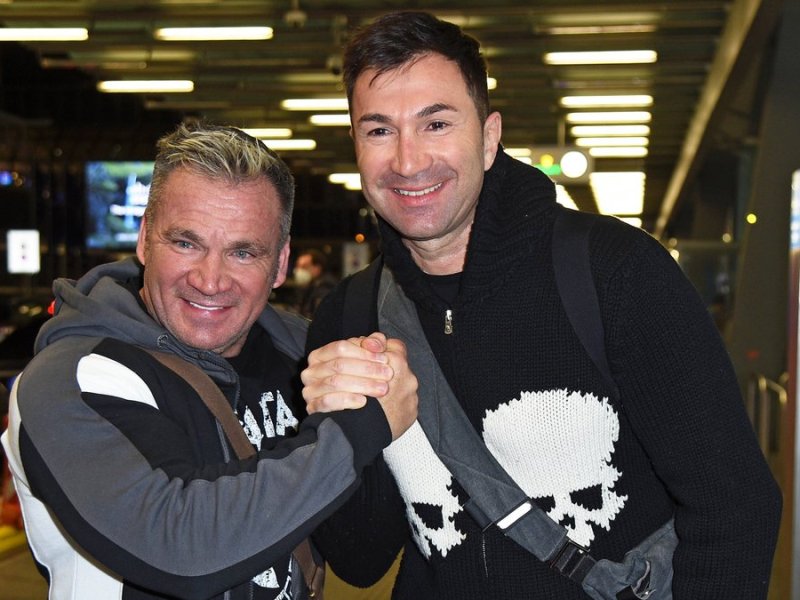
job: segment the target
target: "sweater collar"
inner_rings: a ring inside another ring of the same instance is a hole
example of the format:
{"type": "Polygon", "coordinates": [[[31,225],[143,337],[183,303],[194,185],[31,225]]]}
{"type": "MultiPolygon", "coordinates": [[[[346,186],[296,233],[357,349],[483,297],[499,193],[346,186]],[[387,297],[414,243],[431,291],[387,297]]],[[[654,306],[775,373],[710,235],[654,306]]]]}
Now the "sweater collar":
{"type": "MultiPolygon", "coordinates": [[[[555,189],[552,181],[540,171],[507,156],[501,146],[493,164],[485,175],[469,240],[458,303],[463,304],[478,300],[492,293],[493,289],[513,273],[533,241],[542,234],[543,228],[534,225],[555,206],[555,189]]],[[[439,309],[442,303],[432,291],[423,273],[414,262],[397,231],[379,216],[379,225],[385,262],[392,270],[396,279],[409,297],[433,309],[439,309]]]]}

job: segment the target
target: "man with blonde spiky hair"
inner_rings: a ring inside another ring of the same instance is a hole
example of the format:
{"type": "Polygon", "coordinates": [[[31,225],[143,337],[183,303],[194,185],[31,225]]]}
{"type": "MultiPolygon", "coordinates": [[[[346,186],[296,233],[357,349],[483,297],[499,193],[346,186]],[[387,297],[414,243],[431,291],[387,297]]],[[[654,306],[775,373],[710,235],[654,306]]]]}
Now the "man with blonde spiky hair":
{"type": "MultiPolygon", "coordinates": [[[[358,484],[363,467],[411,423],[415,415],[414,384],[403,382],[394,398],[370,402],[363,409],[308,417],[301,426],[297,366],[303,352],[306,321],[268,306],[270,291],[286,279],[294,182],[287,166],[273,151],[236,128],[200,124],[180,127],[159,141],[150,195],[134,258],[97,267],[77,281],[62,279],[55,281],[55,316],[44,325],[36,342],[35,357],[18,378],[11,397],[10,426],[3,439],[22,504],[30,548],[42,571],[48,573],[51,598],[82,600],[117,598],[211,598],[269,600],[295,600],[309,597],[305,578],[291,552],[323,518],[337,508],[358,484]],[[205,403],[207,397],[155,358],[153,350],[203,371],[223,395],[223,410],[235,413],[247,437],[237,446],[205,403]],[[252,458],[237,458],[243,445],[252,458]]],[[[391,375],[405,373],[401,346],[376,358],[375,371],[382,371],[392,388],[391,375]]]]}

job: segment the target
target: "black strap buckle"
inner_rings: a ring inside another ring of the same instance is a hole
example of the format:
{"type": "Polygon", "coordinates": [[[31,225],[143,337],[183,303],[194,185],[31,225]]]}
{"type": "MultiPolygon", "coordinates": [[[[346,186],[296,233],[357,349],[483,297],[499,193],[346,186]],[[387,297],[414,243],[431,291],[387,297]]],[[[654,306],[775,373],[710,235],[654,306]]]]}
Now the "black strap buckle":
{"type": "Polygon", "coordinates": [[[582,582],[586,575],[596,562],[588,553],[587,549],[577,544],[566,537],[564,543],[558,551],[553,559],[549,560],[549,566],[566,577],[578,583],[582,582]]]}

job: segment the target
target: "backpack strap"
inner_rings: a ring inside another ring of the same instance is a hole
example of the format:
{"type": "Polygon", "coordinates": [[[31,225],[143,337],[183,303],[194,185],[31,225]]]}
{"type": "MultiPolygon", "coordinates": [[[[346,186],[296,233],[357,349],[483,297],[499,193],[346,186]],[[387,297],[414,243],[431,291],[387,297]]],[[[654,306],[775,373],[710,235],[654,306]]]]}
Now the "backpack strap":
{"type": "Polygon", "coordinates": [[[597,216],[564,208],[557,213],[553,229],[552,256],[556,282],[561,301],[573,329],[590,358],[606,381],[611,386],[615,395],[619,395],[606,355],[604,331],[599,302],[590,266],[589,241],[589,234],[597,216]]]}
{"type": "Polygon", "coordinates": [[[352,276],[347,285],[343,310],[342,325],[342,337],[346,339],[370,334],[377,329],[377,293],[380,280],[380,275],[383,265],[383,259],[380,254],[366,267],[352,276]]]}
{"type": "Polygon", "coordinates": [[[202,369],[174,354],[144,348],[144,350],[165,366],[181,377],[196,391],[222,428],[239,459],[245,459],[253,457],[256,453],[240,424],[229,402],[215,383],[202,369]]]}

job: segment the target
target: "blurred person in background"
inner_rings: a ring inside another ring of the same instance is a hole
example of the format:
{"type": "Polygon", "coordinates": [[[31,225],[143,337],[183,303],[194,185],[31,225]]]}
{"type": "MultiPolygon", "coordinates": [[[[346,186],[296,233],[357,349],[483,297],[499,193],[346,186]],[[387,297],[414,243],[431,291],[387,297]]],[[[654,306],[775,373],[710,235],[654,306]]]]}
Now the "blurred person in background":
{"type": "Polygon", "coordinates": [[[298,293],[297,312],[310,320],[322,300],[338,282],[337,278],[328,271],[328,259],[323,252],[313,248],[304,251],[296,258],[293,274],[294,282],[298,287],[298,293]]]}

